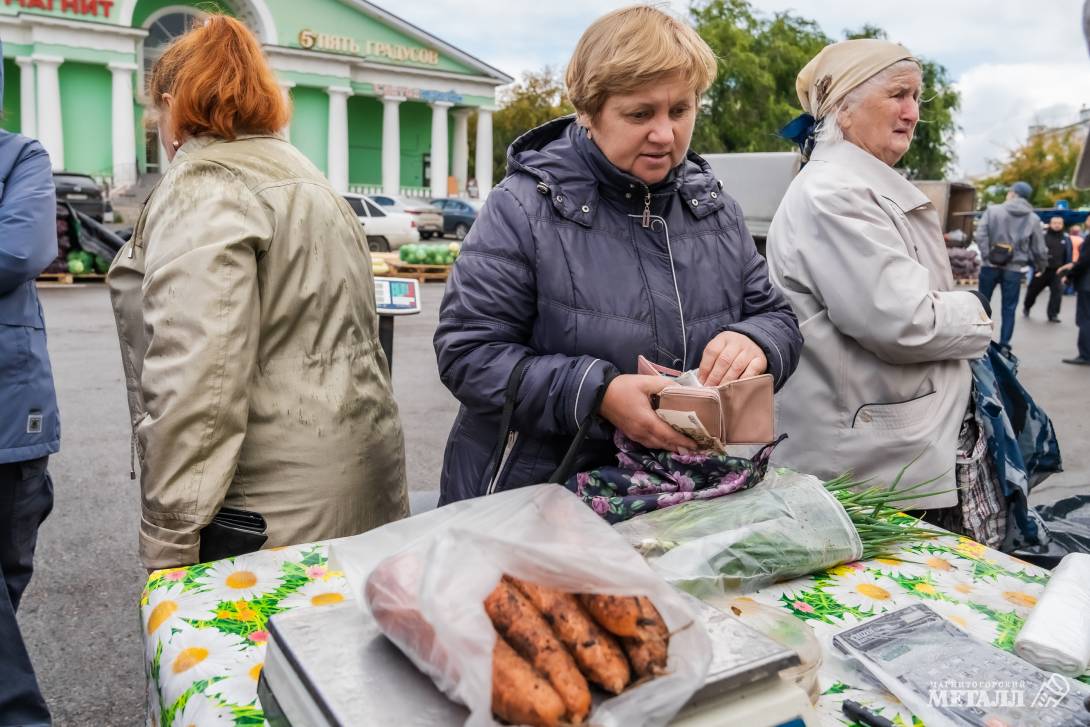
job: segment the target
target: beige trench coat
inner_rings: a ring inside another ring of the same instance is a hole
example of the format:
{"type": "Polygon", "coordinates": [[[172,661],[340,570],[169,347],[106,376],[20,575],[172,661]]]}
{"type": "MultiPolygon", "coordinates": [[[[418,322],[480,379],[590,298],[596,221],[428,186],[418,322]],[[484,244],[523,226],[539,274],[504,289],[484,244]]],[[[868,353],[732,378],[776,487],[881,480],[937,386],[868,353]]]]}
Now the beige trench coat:
{"type": "Polygon", "coordinates": [[[969,361],[986,352],[993,325],[974,293],[955,290],[937,213],[927,197],[883,162],[848,141],[818,145],[811,160],[791,184],[767,234],[769,266],[773,282],[785,293],[800,321],[805,342],[799,367],[777,397],[778,427],[790,436],[776,451],[774,462],[825,478],[850,470],[857,476],[891,484],[901,468],[915,460],[901,486],[939,478],[924,491],[932,494],[910,507],[933,508],[957,505],[957,493],[934,494],[954,487],[957,437],[972,392],[969,361]]]}
{"type": "Polygon", "coordinates": [[[200,137],[185,143],[144,208],[130,243],[117,255],[108,277],[121,345],[135,444],[140,455],[142,502],[140,553],[147,568],[197,563],[201,529],[223,505],[260,512],[268,522],[267,548],[355,534],[408,515],[403,439],[385,358],[378,341],[373,282],[365,238],[354,214],[315,167],[290,145],[277,137],[246,137],[231,142],[200,137]]]}

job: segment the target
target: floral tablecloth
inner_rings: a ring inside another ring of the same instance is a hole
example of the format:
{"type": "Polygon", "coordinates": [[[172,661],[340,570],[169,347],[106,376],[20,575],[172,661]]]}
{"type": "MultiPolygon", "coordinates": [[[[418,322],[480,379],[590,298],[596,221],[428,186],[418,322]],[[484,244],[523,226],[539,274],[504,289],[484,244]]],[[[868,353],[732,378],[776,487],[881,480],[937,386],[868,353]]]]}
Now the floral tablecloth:
{"type": "MultiPolygon", "coordinates": [[[[270,616],[290,609],[321,607],[351,598],[344,575],[327,569],[328,549],[324,542],[260,552],[213,563],[152,573],[141,598],[141,618],[146,646],[147,724],[156,727],[215,727],[264,725],[263,713],[256,699],[257,680],[263,663],[270,616]]],[[[891,559],[879,559],[840,566],[821,574],[784,583],[752,594],[756,601],[779,606],[811,625],[825,644],[829,635],[875,614],[922,600],[964,630],[1001,648],[1008,649],[1047,582],[1048,572],[963,538],[948,535],[910,547],[891,559]]],[[[847,697],[863,703],[901,726],[921,725],[894,697],[852,681],[827,658],[820,675],[822,717],[830,724],[852,724],[840,713],[840,704],[847,697]]]]}

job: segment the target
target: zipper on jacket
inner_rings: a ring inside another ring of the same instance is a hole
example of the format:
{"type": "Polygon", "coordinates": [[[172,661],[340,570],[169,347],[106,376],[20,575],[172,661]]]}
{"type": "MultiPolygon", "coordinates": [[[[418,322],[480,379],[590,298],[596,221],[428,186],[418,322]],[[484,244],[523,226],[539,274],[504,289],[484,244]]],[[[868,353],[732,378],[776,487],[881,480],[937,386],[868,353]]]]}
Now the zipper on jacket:
{"type": "Polygon", "coordinates": [[[130,440],[130,480],[135,480],[136,478],[135,468],[136,448],[136,435],[135,428],[133,428],[130,440]]]}
{"type": "Polygon", "coordinates": [[[645,187],[644,209],[642,216],[641,224],[643,228],[649,228],[651,225],[651,194],[648,188],[645,187]]]}
{"type": "Polygon", "coordinates": [[[512,453],[518,438],[518,432],[513,431],[508,433],[507,441],[498,466],[494,479],[489,483],[486,494],[490,495],[494,493],[499,482],[502,480],[505,473],[505,468],[512,453]]]}

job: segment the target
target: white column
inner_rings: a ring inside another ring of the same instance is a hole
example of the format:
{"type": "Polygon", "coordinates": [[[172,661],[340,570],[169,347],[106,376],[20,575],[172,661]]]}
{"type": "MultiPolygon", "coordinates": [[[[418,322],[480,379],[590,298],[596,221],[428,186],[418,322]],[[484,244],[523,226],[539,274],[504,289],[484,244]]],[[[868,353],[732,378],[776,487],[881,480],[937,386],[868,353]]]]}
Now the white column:
{"type": "Polygon", "coordinates": [[[382,174],[382,186],[384,194],[397,195],[400,191],[400,157],[399,108],[405,97],[383,97],[383,103],[382,152],[381,156],[382,174]]]}
{"type": "Polygon", "coordinates": [[[288,107],[290,113],[288,121],[281,131],[281,133],[285,140],[290,142],[291,138],[291,118],[293,115],[293,107],[291,93],[291,89],[295,87],[295,82],[279,79],[278,82],[284,100],[288,107]]]}
{"type": "Polygon", "coordinates": [[[476,132],[475,174],[480,198],[485,198],[493,186],[492,171],[493,152],[492,129],[492,109],[479,108],[476,132]]]}
{"type": "Polygon", "coordinates": [[[49,154],[53,170],[60,170],[64,168],[64,148],[59,77],[59,66],[64,60],[60,57],[36,55],[32,57],[35,63],[37,72],[37,133],[39,141],[49,154]]]}
{"type": "Polygon", "coordinates": [[[432,109],[431,146],[430,154],[431,188],[433,197],[448,197],[449,156],[448,125],[447,113],[453,104],[449,102],[436,102],[431,104],[432,109]]]}
{"type": "Polygon", "coordinates": [[[133,82],[133,73],[138,69],[135,64],[112,63],[107,64],[112,74],[112,150],[114,189],[130,186],[137,181],[136,141],[133,102],[134,97],[133,82]]]}
{"type": "Polygon", "coordinates": [[[29,57],[16,57],[16,62],[20,68],[20,133],[25,136],[33,138],[37,136],[36,121],[36,81],[33,60],[29,57]]]}
{"type": "Polygon", "coordinates": [[[333,86],[327,89],[329,100],[328,146],[327,159],[327,175],[334,189],[340,193],[348,192],[349,175],[348,164],[348,118],[347,99],[353,93],[350,87],[333,86]]]}
{"type": "Polygon", "coordinates": [[[452,112],[454,118],[452,168],[452,173],[456,180],[459,193],[464,195],[466,188],[466,184],[468,176],[468,117],[471,109],[461,108],[452,112]]]}

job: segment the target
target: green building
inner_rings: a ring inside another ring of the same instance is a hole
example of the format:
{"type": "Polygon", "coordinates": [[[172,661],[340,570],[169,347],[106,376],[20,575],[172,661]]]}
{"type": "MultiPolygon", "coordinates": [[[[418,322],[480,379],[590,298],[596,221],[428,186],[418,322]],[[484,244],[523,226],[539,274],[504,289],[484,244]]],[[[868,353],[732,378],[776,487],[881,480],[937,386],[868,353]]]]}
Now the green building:
{"type": "Polygon", "coordinates": [[[285,135],[342,190],[440,196],[466,189],[468,165],[468,120],[476,113],[477,184],[482,191],[491,188],[492,115],[498,86],[512,82],[509,76],[365,0],[0,0],[0,37],[3,41],[5,128],[38,138],[49,152],[55,169],[92,174],[121,188],[133,184],[141,174],[161,172],[166,159],[153,124],[144,124],[147,101],[144,78],[168,43],[188,28],[201,10],[215,9],[240,19],[257,35],[295,111],[285,135]]]}

